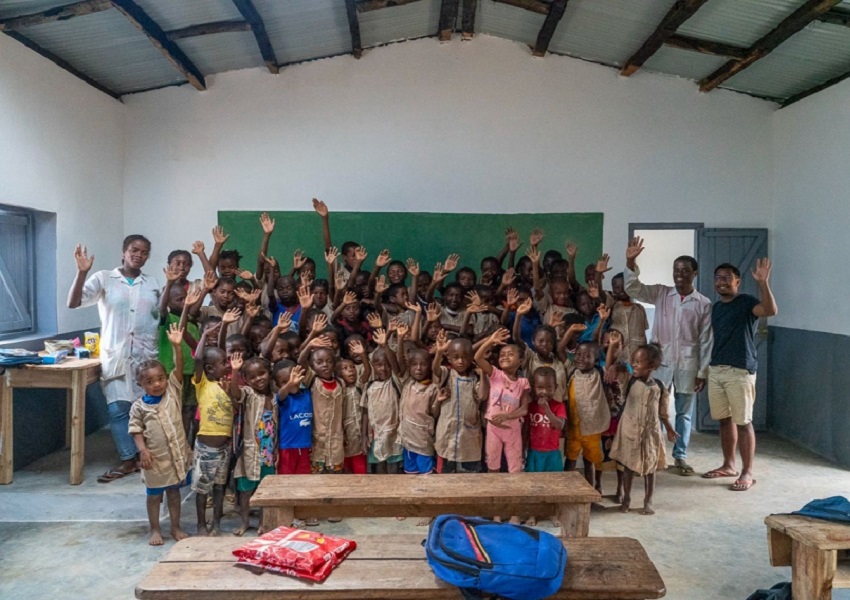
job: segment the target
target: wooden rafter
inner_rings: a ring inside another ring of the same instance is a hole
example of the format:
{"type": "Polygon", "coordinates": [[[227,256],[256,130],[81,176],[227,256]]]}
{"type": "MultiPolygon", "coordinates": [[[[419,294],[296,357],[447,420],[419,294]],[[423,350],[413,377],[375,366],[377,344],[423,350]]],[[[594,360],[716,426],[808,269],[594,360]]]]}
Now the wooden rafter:
{"type": "Polygon", "coordinates": [[[470,40],[474,36],[475,22],[475,18],[477,7],[477,0],[463,0],[462,11],[462,40],[470,40]]]}
{"type": "Polygon", "coordinates": [[[108,95],[117,100],[120,100],[120,95],[103,85],[99,83],[84,73],[80,71],[63,59],[37,44],[28,38],[15,31],[5,31],[4,33],[27,47],[37,53],[51,61],[61,68],[67,71],[91,86],[108,95]]]}
{"type": "Polygon", "coordinates": [[[206,89],[204,77],[198,69],[179,47],[173,42],[169,40],[160,26],[152,19],[132,0],[111,0],[114,7],[118,10],[137,28],[148,37],[151,42],[184,76],[196,89],[201,90],[206,89]]]}
{"type": "Polygon", "coordinates": [[[532,50],[532,55],[540,57],[545,56],[554,33],[566,10],[566,6],[569,0],[553,0],[548,13],[539,33],[534,47],[532,50]]]}
{"type": "Polygon", "coordinates": [[[60,6],[36,13],[0,20],[0,31],[10,31],[57,21],[66,20],[77,16],[81,16],[107,10],[112,8],[111,0],[86,0],[77,3],[60,6]]]}
{"type": "Polygon", "coordinates": [[[782,43],[840,2],[842,0],[808,0],[775,28],[752,45],[744,58],[730,60],[700,82],[700,90],[705,93],[714,89],[730,78],[765,56],[782,43]]]}
{"type": "Polygon", "coordinates": [[[355,58],[359,59],[362,54],[362,46],[359,23],[356,7],[356,0],[345,0],[346,9],[352,45],[352,52],[355,58]]]}
{"type": "Polygon", "coordinates": [[[504,4],[527,10],[544,15],[548,15],[550,10],[550,5],[540,0],[492,0],[497,3],[504,4]]]}
{"type": "Polygon", "coordinates": [[[692,51],[709,55],[739,59],[741,59],[745,57],[749,49],[744,47],[734,46],[713,41],[699,39],[677,34],[674,34],[664,42],[665,45],[674,48],[692,51]]]}
{"type": "Polygon", "coordinates": [[[260,50],[264,62],[271,73],[275,74],[279,74],[279,68],[274,51],[265,28],[264,22],[254,6],[251,0],[233,0],[235,5],[245,20],[249,23],[260,50]]]}
{"type": "Polygon", "coordinates": [[[823,83],[793,95],[781,102],[781,108],[784,108],[801,100],[835,85],[850,78],[850,70],[823,83]]]}
{"type": "Polygon", "coordinates": [[[181,39],[219,33],[242,32],[252,31],[250,23],[243,21],[224,21],[218,22],[206,23],[166,32],[166,36],[169,40],[173,41],[181,39]]]}
{"type": "Polygon", "coordinates": [[[831,9],[818,17],[819,22],[843,26],[850,27],[850,10],[831,9]]]}
{"type": "Polygon", "coordinates": [[[391,7],[400,6],[420,1],[421,0],[362,0],[357,3],[357,12],[366,12],[391,7]]]}
{"type": "Polygon", "coordinates": [[[438,37],[440,41],[450,41],[455,28],[459,6],[459,0],[442,0],[439,20],[438,37]]]}
{"type": "Polygon", "coordinates": [[[621,69],[620,75],[629,76],[637,71],[650,57],[654,55],[669,38],[674,35],[677,29],[703,6],[707,0],[678,0],[668,12],[652,34],[646,39],[642,45],[626,62],[621,69]]]}

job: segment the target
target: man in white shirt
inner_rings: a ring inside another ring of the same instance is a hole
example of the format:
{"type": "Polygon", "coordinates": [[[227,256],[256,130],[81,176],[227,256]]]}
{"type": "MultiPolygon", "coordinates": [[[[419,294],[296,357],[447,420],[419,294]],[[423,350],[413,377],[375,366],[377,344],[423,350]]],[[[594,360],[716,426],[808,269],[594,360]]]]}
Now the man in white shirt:
{"type": "Polygon", "coordinates": [[[674,287],[663,285],[645,285],[640,281],[636,258],[644,250],[642,238],[636,237],[631,240],[626,251],[626,267],[624,274],[626,292],[634,299],[656,305],[651,340],[662,347],[662,364],[652,375],[666,385],[675,389],[676,431],[680,436],[674,444],[673,452],[674,464],[680,475],[692,475],[695,471],[686,461],[693,416],[697,395],[705,386],[713,341],[711,325],[711,301],[694,289],[693,283],[698,271],[697,261],[691,256],[681,256],[674,261],[673,268],[674,287]]]}

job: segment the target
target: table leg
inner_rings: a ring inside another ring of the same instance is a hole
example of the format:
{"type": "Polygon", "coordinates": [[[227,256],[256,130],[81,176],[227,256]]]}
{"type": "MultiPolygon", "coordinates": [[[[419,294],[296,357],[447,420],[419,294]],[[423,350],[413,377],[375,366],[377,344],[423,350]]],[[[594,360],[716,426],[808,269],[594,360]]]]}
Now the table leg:
{"type": "Polygon", "coordinates": [[[263,528],[266,533],[280,526],[290,527],[295,518],[293,507],[261,507],[262,515],[261,519],[263,528]]]}
{"type": "Polygon", "coordinates": [[[0,374],[0,484],[10,484],[13,480],[13,390],[8,373],[4,376],[0,374]]]}
{"type": "Polygon", "coordinates": [[[557,505],[555,515],[561,525],[561,537],[565,538],[582,537],[587,537],[589,532],[590,508],[590,503],[575,503],[571,504],[563,504],[557,505]]]}
{"type": "Polygon", "coordinates": [[[84,373],[78,370],[74,370],[72,376],[70,434],[71,462],[70,471],[70,485],[80,485],[83,480],[83,473],[85,445],[85,406],[86,384],[84,373]]]}
{"type": "Polygon", "coordinates": [[[836,566],[836,550],[821,550],[792,540],[792,595],[795,600],[830,600],[832,596],[832,584],[836,566]]]}
{"type": "Polygon", "coordinates": [[[69,388],[66,392],[66,420],[65,443],[65,448],[67,449],[71,447],[72,431],[72,424],[73,414],[72,410],[73,406],[73,394],[72,389],[69,388]]]}

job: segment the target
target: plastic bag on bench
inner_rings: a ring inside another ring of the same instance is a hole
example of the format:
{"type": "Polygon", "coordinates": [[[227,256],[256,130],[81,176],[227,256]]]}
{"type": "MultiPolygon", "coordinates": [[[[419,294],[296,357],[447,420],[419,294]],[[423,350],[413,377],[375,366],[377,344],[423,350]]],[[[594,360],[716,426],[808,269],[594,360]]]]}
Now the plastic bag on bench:
{"type": "Polygon", "coordinates": [[[557,592],[562,584],[568,555],[560,539],[550,534],[532,528],[506,523],[497,523],[484,518],[441,515],[432,522],[425,545],[427,560],[435,574],[444,581],[461,588],[466,598],[488,597],[493,594],[509,600],[539,600],[557,592]]]}

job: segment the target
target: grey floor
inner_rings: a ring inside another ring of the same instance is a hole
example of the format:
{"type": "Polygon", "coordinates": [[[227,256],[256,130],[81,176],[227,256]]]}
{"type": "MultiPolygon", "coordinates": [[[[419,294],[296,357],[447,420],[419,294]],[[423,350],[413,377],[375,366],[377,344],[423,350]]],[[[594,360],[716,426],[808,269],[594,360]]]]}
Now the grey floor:
{"type": "MultiPolygon", "coordinates": [[[[850,473],[773,436],[760,435],[757,459],[757,485],[744,494],[727,491],[728,480],[707,481],[696,477],[684,478],[670,472],[659,473],[655,502],[657,515],[622,514],[606,499],[608,510],[592,514],[591,536],[625,536],[640,539],[665,581],[670,600],[743,600],[753,591],[790,578],[790,569],[769,566],[763,519],[768,514],[795,510],[811,499],[835,495],[850,496],[850,473]]],[[[107,430],[87,437],[85,480],[81,486],[68,485],[69,453],[62,450],[15,473],[14,484],[0,487],[0,599],[93,598],[100,600],[134,598],[134,586],[174,542],[169,539],[162,548],[149,547],[142,485],[137,474],[105,485],[96,483],[96,476],[106,470],[113,452],[107,430]]],[[[334,525],[322,522],[322,531],[350,536],[380,532],[425,533],[414,521],[349,519],[334,525]]],[[[692,440],[691,461],[699,472],[719,465],[719,442],[716,436],[695,434],[692,440]]],[[[182,526],[190,533],[194,531],[193,503],[190,497],[183,502],[182,526]]],[[[224,529],[230,531],[236,524],[235,512],[225,516],[224,529]]],[[[834,599],[850,600],[850,590],[835,591],[834,599]]],[[[605,493],[613,492],[613,474],[604,481],[605,493]]],[[[641,507],[642,489],[638,489],[633,506],[641,507]]]]}

